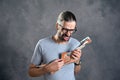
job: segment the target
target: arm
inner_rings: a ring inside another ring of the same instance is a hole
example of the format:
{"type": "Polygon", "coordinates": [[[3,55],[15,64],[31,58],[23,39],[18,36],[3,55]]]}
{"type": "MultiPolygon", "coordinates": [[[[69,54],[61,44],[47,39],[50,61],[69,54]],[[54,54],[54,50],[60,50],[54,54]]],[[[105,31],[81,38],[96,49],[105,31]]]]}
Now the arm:
{"type": "Polygon", "coordinates": [[[74,50],[71,55],[71,59],[69,63],[70,63],[74,62],[75,66],[74,71],[76,75],[80,70],[81,68],[81,59],[80,61],[82,53],[81,50],[74,50]]]}
{"type": "Polygon", "coordinates": [[[81,61],[79,61],[75,63],[74,62],[75,66],[74,71],[76,75],[81,69],[81,61]]]}
{"type": "Polygon", "coordinates": [[[45,65],[47,64],[42,65],[39,67],[35,66],[37,65],[31,64],[30,63],[28,74],[30,75],[28,76],[35,77],[40,76],[46,74],[44,73],[48,73],[45,68],[45,65]]]}
{"type": "Polygon", "coordinates": [[[64,63],[61,59],[57,59],[52,62],[47,64],[42,64],[44,65],[37,66],[33,64],[30,64],[29,69],[29,71],[28,72],[31,77],[37,77],[43,75],[47,73],[50,73],[55,72],[62,68],[62,67],[64,64],[64,63]]]}
{"type": "Polygon", "coordinates": [[[81,69],[81,65],[75,65],[74,72],[76,75],[81,69]]]}

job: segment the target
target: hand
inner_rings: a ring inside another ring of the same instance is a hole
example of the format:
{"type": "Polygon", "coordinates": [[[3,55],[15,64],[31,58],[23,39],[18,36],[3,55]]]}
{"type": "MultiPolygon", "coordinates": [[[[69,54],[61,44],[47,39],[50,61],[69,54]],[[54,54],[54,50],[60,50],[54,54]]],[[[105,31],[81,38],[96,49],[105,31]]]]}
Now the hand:
{"type": "Polygon", "coordinates": [[[71,58],[71,62],[76,62],[74,63],[79,62],[80,59],[82,54],[82,51],[78,49],[77,49],[73,51],[72,52],[70,56],[71,58]]]}
{"type": "Polygon", "coordinates": [[[62,67],[64,64],[64,63],[62,59],[58,59],[54,60],[54,61],[50,63],[45,66],[45,70],[48,72],[55,72],[62,68],[62,67]]]}

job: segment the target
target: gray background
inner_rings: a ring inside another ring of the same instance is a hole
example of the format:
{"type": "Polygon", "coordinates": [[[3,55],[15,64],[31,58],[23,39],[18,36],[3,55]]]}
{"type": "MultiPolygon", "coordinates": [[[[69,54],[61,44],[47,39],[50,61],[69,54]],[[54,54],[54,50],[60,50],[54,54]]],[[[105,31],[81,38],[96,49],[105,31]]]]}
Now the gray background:
{"type": "Polygon", "coordinates": [[[120,0],[0,0],[0,80],[43,80],[42,77],[34,78],[29,77],[27,73],[29,64],[33,53],[34,48],[38,40],[48,36],[51,35],[55,34],[55,25],[57,17],[60,12],[66,10],[70,10],[76,15],[78,23],[77,24],[78,28],[78,32],[72,36],[80,40],[84,38],[84,37],[89,36],[91,37],[93,41],[91,45],[86,46],[83,50],[82,63],[82,68],[80,72],[76,75],[76,80],[120,80],[120,52],[120,41],[120,0]]]}

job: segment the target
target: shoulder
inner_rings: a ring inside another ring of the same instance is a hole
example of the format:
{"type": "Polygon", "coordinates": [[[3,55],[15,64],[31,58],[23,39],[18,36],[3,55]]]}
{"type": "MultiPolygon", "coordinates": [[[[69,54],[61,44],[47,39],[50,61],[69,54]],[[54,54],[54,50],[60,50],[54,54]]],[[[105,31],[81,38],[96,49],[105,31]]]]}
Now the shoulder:
{"type": "Polygon", "coordinates": [[[51,37],[48,37],[40,39],[37,43],[37,45],[41,46],[47,44],[51,42],[51,37]]]}
{"type": "Polygon", "coordinates": [[[38,43],[43,43],[47,41],[49,41],[50,37],[45,37],[47,38],[43,38],[38,41],[38,43]]]}

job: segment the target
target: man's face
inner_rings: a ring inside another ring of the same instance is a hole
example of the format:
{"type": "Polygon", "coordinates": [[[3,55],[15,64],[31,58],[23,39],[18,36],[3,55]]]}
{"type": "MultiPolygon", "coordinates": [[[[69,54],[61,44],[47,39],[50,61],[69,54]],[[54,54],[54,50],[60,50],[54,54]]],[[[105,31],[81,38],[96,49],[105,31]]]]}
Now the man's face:
{"type": "Polygon", "coordinates": [[[69,41],[70,38],[73,32],[75,31],[76,23],[75,21],[64,21],[63,24],[58,24],[58,26],[62,28],[58,36],[59,36],[59,38],[62,42],[66,42],[69,41]]]}

